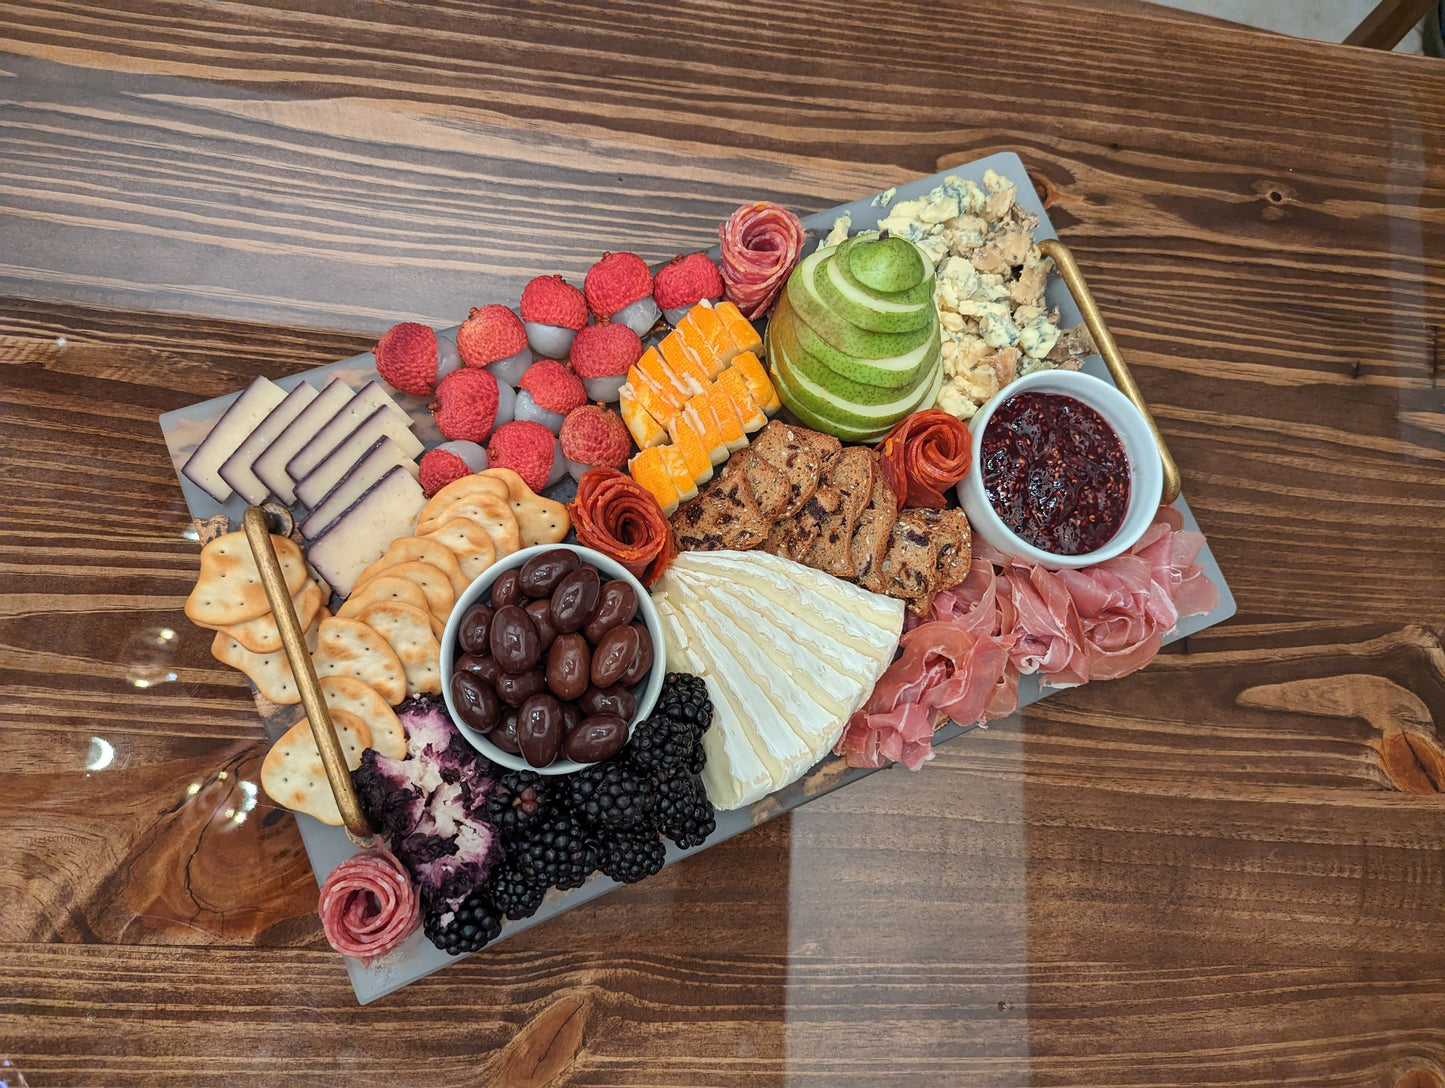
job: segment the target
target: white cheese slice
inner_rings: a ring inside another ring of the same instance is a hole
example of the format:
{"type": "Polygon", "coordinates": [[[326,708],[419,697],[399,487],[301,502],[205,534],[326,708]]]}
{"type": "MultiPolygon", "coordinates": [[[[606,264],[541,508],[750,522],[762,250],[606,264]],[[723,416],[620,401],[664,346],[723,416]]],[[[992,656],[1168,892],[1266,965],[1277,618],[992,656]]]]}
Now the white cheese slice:
{"type": "Polygon", "coordinates": [[[225,502],[233,493],[233,487],[220,474],[221,467],[247,438],[286,397],[286,392],[265,377],[257,377],[229,406],[193,452],[181,470],[184,475],[218,502],[225,502]]]}
{"type": "Polygon", "coordinates": [[[339,377],[333,377],[312,401],[272,442],[266,450],[257,456],[252,465],[253,472],[272,494],[288,506],[295,502],[294,483],[285,471],[285,465],[354,395],[350,387],[339,377]]]}
{"type": "Polygon", "coordinates": [[[349,595],[357,576],[368,566],[380,558],[395,539],[408,535],[425,501],[421,486],[402,466],[394,466],[307,546],[307,558],[334,590],[344,596],[349,595]]]}
{"type": "Polygon", "coordinates": [[[698,579],[694,573],[677,572],[676,582],[703,597],[741,627],[764,638],[777,665],[804,688],[811,699],[845,721],[868,694],[859,692],[862,676],[871,670],[873,662],[870,658],[826,637],[817,629],[800,620],[793,612],[770,609],[765,613],[759,611],[756,601],[746,600],[746,591],[730,592],[729,585],[698,579]]]}
{"type": "Polygon", "coordinates": [[[699,636],[706,646],[716,647],[719,654],[729,654],[743,667],[773,708],[773,717],[753,723],[761,730],[771,722],[781,722],[807,747],[813,764],[827,754],[841,733],[845,722],[837,712],[816,703],[795,676],[790,663],[779,659],[777,634],[775,629],[753,625],[742,627],[712,604],[676,583],[679,606],[685,609],[699,636]]]}
{"type": "Polygon", "coordinates": [[[901,601],[872,593],[792,561],[762,552],[685,552],[674,561],[674,569],[712,575],[750,589],[779,611],[791,611],[815,626],[811,617],[826,615],[830,618],[820,629],[830,637],[871,658],[879,654],[892,654],[902,630],[904,606],[901,601]]]}
{"type": "Polygon", "coordinates": [[[712,721],[702,740],[706,761],[701,777],[711,802],[718,810],[729,810],[745,806],[763,798],[773,791],[772,779],[749,743],[731,703],[714,677],[709,675],[704,665],[685,648],[685,638],[670,607],[660,599],[659,608],[665,638],[667,669],[690,672],[703,678],[713,708],[712,721]]]}
{"type": "MultiPolygon", "coordinates": [[[[293,482],[299,483],[333,451],[354,429],[377,409],[385,407],[394,414],[402,428],[410,428],[411,418],[394,403],[382,384],[373,381],[364,386],[304,445],[286,462],[285,471],[293,482]]],[[[422,452],[419,442],[416,453],[422,452]]]]}
{"type": "Polygon", "coordinates": [[[296,484],[295,493],[298,500],[307,507],[313,507],[352,470],[374,442],[383,437],[390,439],[407,459],[418,457],[424,451],[421,443],[409,429],[410,420],[402,424],[386,407],[380,406],[370,413],[309,473],[296,484]]]}
{"type": "MultiPolygon", "coordinates": [[[[716,680],[723,695],[730,702],[742,729],[758,758],[767,769],[775,789],[794,781],[809,769],[816,760],[808,746],[798,734],[780,720],[775,708],[757,682],[734,656],[730,648],[696,628],[691,611],[683,612],[684,606],[679,600],[676,614],[687,637],[688,650],[703,664],[707,674],[716,680]]],[[[677,591],[674,584],[664,590],[671,595],[677,591]]]]}
{"type": "Polygon", "coordinates": [[[414,477],[418,475],[418,467],[391,438],[383,436],[374,442],[346,475],[331,488],[315,505],[299,527],[303,537],[308,540],[320,535],[336,517],[342,513],[393,467],[400,465],[414,477]]]}
{"type": "Polygon", "coordinates": [[[285,397],[247,437],[219,470],[221,477],[249,504],[259,504],[269,496],[270,490],[256,475],[252,467],[255,460],[318,395],[317,388],[305,382],[300,382],[285,397]]]}

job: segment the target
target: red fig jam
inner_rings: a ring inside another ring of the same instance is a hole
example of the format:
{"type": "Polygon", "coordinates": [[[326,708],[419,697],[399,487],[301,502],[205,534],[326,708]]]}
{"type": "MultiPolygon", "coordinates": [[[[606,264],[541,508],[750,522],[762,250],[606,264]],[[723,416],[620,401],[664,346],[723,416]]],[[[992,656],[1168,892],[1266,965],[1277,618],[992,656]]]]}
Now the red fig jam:
{"type": "Polygon", "coordinates": [[[981,466],[985,495],[1008,528],[1030,545],[1052,554],[1070,556],[1085,554],[1103,546],[1116,534],[1124,518],[1130,495],[1130,467],[1119,437],[1096,410],[1069,396],[1028,391],[1011,396],[995,410],[986,427],[981,447],[981,466]]]}

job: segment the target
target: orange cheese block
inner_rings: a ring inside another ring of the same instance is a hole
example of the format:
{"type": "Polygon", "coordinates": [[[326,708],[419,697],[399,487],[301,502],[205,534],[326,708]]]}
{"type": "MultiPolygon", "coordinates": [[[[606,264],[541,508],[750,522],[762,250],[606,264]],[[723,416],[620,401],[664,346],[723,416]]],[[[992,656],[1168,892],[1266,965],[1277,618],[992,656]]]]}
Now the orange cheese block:
{"type": "Polygon", "coordinates": [[[704,395],[717,420],[719,431],[730,452],[744,448],[748,443],[741,413],[739,407],[722,387],[715,384],[704,395]]]}
{"type": "Polygon", "coordinates": [[[712,379],[714,375],[708,367],[686,350],[681,337],[676,331],[666,335],[658,345],[658,349],[666,366],[680,378],[689,377],[698,386],[689,395],[701,392],[712,379]]]}
{"type": "Polygon", "coordinates": [[[633,395],[633,390],[625,384],[620,390],[619,411],[634,441],[640,450],[664,444],[668,439],[668,433],[664,426],[640,405],[633,395]]]}
{"type": "MultiPolygon", "coordinates": [[[[694,482],[699,485],[707,483],[715,473],[710,451],[705,445],[701,436],[689,417],[689,413],[685,412],[676,416],[669,430],[674,447],[681,451],[689,473],[694,482]]],[[[722,456],[726,457],[726,447],[722,446],[722,456]]]]}
{"type": "Polygon", "coordinates": [[[781,409],[781,403],[776,390],[758,356],[751,351],[743,351],[733,360],[732,367],[742,374],[751,395],[756,404],[770,417],[781,409]]]}
{"type": "Polygon", "coordinates": [[[693,427],[708,454],[712,465],[717,466],[725,462],[729,454],[729,446],[723,435],[714,411],[705,395],[699,395],[690,399],[682,415],[693,427]]]}
{"type": "Polygon", "coordinates": [[[756,432],[766,425],[768,418],[752,397],[743,375],[733,366],[723,371],[716,384],[722,389],[737,408],[741,419],[744,431],[749,434],[756,432]]]}
{"type": "Polygon", "coordinates": [[[687,397],[703,391],[706,383],[698,380],[689,373],[679,373],[670,368],[657,348],[649,347],[634,366],[635,370],[666,399],[677,404],[678,410],[687,397]]]}
{"type": "Polygon", "coordinates": [[[642,450],[628,462],[628,470],[636,482],[654,495],[666,516],[670,516],[682,500],[681,493],[671,476],[670,461],[665,452],[672,447],[658,446],[642,450]]]}
{"type": "Polygon", "coordinates": [[[698,485],[691,472],[682,449],[676,444],[659,447],[663,454],[665,466],[671,483],[677,488],[681,501],[686,501],[698,495],[698,485]]]}
{"type": "Polygon", "coordinates": [[[753,325],[732,302],[723,301],[714,308],[720,323],[737,350],[756,353],[762,346],[762,341],[753,325]]]}
{"type": "Polygon", "coordinates": [[[715,379],[717,374],[730,363],[739,350],[728,334],[717,314],[711,306],[699,304],[690,311],[677,326],[675,331],[681,337],[683,345],[707,370],[711,379],[715,379]]]}

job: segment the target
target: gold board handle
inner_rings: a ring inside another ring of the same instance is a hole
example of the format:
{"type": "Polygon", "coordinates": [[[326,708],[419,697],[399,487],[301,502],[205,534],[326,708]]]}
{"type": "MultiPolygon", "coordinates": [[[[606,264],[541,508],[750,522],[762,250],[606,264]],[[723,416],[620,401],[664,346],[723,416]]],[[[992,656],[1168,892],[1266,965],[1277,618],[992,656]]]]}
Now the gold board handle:
{"type": "Polygon", "coordinates": [[[276,555],[265,513],[260,506],[249,506],[243,517],[243,525],[305,710],[347,835],[356,846],[372,846],[375,834],[361,808],[342,748],[320,689],[314,666],[276,555]]]}
{"type": "Polygon", "coordinates": [[[1180,472],[1130,371],[1075,260],[1067,247],[1057,239],[1047,239],[1039,243],[1040,253],[1052,259],[1060,275],[1079,306],[1086,326],[1115,383],[1141,413],[1150,429],[1161,457],[1163,472],[1162,504],[1170,504],[1179,496],[1181,489],[1180,472]]]}

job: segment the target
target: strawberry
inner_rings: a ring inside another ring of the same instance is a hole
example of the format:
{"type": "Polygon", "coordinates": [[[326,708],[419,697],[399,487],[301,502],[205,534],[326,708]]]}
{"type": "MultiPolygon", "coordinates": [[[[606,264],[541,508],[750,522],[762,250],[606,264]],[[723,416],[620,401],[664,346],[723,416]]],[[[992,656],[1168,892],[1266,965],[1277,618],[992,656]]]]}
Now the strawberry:
{"type": "Polygon", "coordinates": [[[690,306],[704,299],[718,299],[724,294],[724,286],[718,266],[702,252],[684,256],[680,255],[659,271],[655,277],[653,294],[658,307],[664,311],[690,306]]]}
{"type": "Polygon", "coordinates": [[[498,381],[488,372],[464,367],[444,377],[438,385],[435,393],[436,399],[431,407],[438,430],[447,438],[475,442],[482,442],[492,430],[499,402],[498,381]]]}
{"type": "Polygon", "coordinates": [[[584,405],[569,413],[563,423],[559,436],[564,458],[583,465],[620,468],[626,464],[631,447],[629,432],[620,416],[615,412],[600,405],[584,405]]]}
{"type": "Polygon", "coordinates": [[[540,492],[546,487],[551,476],[556,453],[556,438],[546,427],[536,422],[515,420],[499,426],[492,436],[487,449],[490,467],[512,468],[534,492],[540,492]]]}
{"type": "Polygon", "coordinates": [[[382,335],[374,349],[377,371],[384,381],[399,391],[419,395],[427,395],[433,392],[437,379],[438,355],[438,342],[434,331],[427,326],[411,322],[406,322],[394,326],[382,335]]]}
{"type": "Polygon", "coordinates": [[[523,321],[578,330],[586,324],[588,316],[586,299],[581,291],[571,285],[559,275],[536,277],[525,286],[520,299],[520,310],[523,321]]]}
{"type": "Polygon", "coordinates": [[[652,275],[646,263],[633,252],[612,253],[608,252],[587,271],[584,281],[584,292],[588,306],[598,318],[609,318],[625,307],[651,294],[653,289],[652,275]]]}
{"type": "Polygon", "coordinates": [[[481,367],[510,357],[527,348],[526,332],[520,318],[506,306],[493,304],[471,309],[468,318],[457,330],[457,346],[466,367],[481,367]]]}

